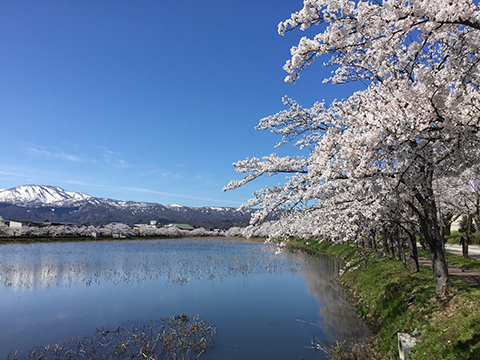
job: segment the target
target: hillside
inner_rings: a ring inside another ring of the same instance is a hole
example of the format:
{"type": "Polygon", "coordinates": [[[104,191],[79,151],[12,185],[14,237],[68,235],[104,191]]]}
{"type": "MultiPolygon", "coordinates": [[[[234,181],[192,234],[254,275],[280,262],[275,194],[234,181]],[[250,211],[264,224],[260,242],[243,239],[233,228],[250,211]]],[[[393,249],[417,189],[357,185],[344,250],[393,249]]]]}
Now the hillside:
{"type": "Polygon", "coordinates": [[[226,229],[235,226],[244,226],[248,224],[252,211],[248,209],[239,209],[228,207],[203,207],[197,208],[178,205],[164,205],[156,203],[125,201],[93,197],[83,193],[70,192],[56,186],[34,185],[24,185],[0,191],[0,216],[7,220],[12,219],[35,221],[43,221],[47,219],[52,222],[73,223],[77,224],[100,225],[115,221],[132,225],[136,223],[148,223],[152,220],[162,223],[188,223],[195,227],[218,228],[226,229]]]}

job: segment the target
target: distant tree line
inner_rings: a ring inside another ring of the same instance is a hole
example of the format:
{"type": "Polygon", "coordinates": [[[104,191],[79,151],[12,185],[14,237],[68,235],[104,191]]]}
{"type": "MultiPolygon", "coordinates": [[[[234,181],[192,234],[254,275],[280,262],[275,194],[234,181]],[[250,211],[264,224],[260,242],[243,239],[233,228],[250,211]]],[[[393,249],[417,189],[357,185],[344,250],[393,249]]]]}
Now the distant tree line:
{"type": "Polygon", "coordinates": [[[7,226],[0,216],[0,237],[7,238],[73,238],[77,237],[82,238],[121,238],[144,237],[165,237],[169,238],[174,237],[203,236],[218,236],[224,234],[217,230],[208,230],[202,227],[190,231],[180,229],[174,226],[163,227],[145,226],[131,228],[129,225],[114,223],[102,226],[83,225],[85,226],[63,225],[29,226],[15,227],[7,226]]]}

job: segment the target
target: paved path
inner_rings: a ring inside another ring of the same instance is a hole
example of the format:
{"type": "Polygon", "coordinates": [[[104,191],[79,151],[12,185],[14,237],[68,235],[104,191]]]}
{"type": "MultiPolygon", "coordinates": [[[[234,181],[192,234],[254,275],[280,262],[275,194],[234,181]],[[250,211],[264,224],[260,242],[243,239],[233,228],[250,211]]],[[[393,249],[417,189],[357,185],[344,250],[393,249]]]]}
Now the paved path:
{"type": "MultiPolygon", "coordinates": [[[[450,275],[456,275],[473,282],[478,286],[480,286],[480,271],[474,270],[463,269],[457,266],[452,265],[448,265],[448,270],[450,275]]],[[[432,267],[431,260],[423,258],[419,258],[419,264],[425,265],[430,267],[431,268],[432,267]]]]}
{"type": "MultiPolygon", "coordinates": [[[[451,244],[446,244],[444,249],[448,252],[458,255],[462,256],[462,249],[461,245],[451,244]]],[[[476,245],[469,245],[468,251],[469,257],[476,258],[474,259],[480,260],[480,246],[476,245]]]]}

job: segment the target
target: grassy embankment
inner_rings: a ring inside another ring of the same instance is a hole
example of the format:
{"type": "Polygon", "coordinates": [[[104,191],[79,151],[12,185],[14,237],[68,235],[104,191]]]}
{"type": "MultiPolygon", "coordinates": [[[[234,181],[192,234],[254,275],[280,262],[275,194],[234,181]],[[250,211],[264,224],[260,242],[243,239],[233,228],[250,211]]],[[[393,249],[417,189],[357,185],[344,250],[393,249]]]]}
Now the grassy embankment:
{"type": "MultiPolygon", "coordinates": [[[[340,281],[350,294],[356,306],[358,314],[371,326],[372,334],[369,344],[357,349],[357,354],[344,355],[341,359],[398,359],[397,333],[409,333],[419,340],[409,359],[480,359],[480,289],[470,282],[451,275],[453,290],[450,299],[440,300],[435,296],[432,270],[425,266],[420,266],[420,272],[412,275],[408,269],[403,269],[403,263],[386,258],[378,259],[377,254],[352,246],[311,241],[307,242],[299,240],[291,245],[314,254],[327,254],[347,261],[340,281]]],[[[472,259],[464,261],[462,257],[448,254],[449,263],[453,263],[480,270],[480,262],[472,259]]]]}

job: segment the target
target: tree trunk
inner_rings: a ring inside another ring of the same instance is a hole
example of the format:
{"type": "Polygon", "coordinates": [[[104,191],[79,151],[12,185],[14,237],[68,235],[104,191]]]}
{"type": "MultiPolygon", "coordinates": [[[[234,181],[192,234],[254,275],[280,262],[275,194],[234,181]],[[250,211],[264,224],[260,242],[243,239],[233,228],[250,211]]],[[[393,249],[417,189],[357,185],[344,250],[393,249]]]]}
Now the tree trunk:
{"type": "Polygon", "coordinates": [[[381,243],[382,247],[379,251],[378,249],[378,258],[381,259],[385,257],[387,252],[387,243],[385,235],[385,230],[383,230],[381,236],[381,243]]]}
{"type": "Polygon", "coordinates": [[[388,255],[390,258],[390,249],[388,236],[388,232],[385,227],[382,231],[382,241],[384,257],[388,255]]]}
{"type": "Polygon", "coordinates": [[[370,248],[372,252],[375,251],[377,251],[376,234],[376,232],[375,230],[371,230],[370,235],[370,248]]]}
{"type": "Polygon", "coordinates": [[[399,228],[396,224],[392,235],[394,256],[396,261],[400,261],[401,260],[400,249],[400,235],[399,228]]]}
{"type": "Polygon", "coordinates": [[[410,206],[417,214],[419,218],[421,227],[425,240],[429,247],[433,271],[436,295],[442,297],[450,293],[451,289],[451,283],[448,272],[448,266],[445,257],[444,246],[444,242],[438,218],[433,189],[433,168],[432,164],[428,164],[422,169],[425,175],[420,184],[418,184],[419,188],[414,188],[414,196],[420,205],[418,208],[413,202],[408,202],[410,206]]]}
{"type": "Polygon", "coordinates": [[[403,267],[406,268],[406,261],[405,244],[405,239],[403,234],[402,233],[401,240],[401,255],[402,259],[403,267]]]}
{"type": "Polygon", "coordinates": [[[443,240],[436,212],[435,201],[433,195],[433,191],[430,185],[430,189],[427,189],[427,199],[420,194],[418,192],[415,197],[420,203],[422,207],[422,212],[420,217],[420,222],[423,234],[429,247],[433,270],[436,294],[441,297],[445,295],[450,291],[451,283],[448,273],[448,266],[446,262],[443,244],[443,240]]]}
{"type": "Polygon", "coordinates": [[[464,258],[468,258],[468,250],[469,236],[466,234],[468,233],[464,233],[461,238],[460,242],[462,246],[462,254],[464,258]]]}
{"type": "Polygon", "coordinates": [[[471,233],[472,217],[469,215],[467,215],[467,228],[466,232],[462,235],[461,239],[462,249],[462,254],[465,259],[468,258],[468,255],[469,237],[471,233]]]}
{"type": "MultiPolygon", "coordinates": [[[[409,250],[409,264],[410,264],[409,268],[411,273],[415,273],[419,272],[418,254],[416,236],[416,227],[413,222],[410,221],[407,226],[406,230],[408,237],[407,241],[407,245],[409,250]]],[[[408,211],[408,216],[412,219],[414,215],[413,209],[411,207],[408,211]]]]}
{"type": "Polygon", "coordinates": [[[416,243],[416,238],[414,233],[413,231],[408,233],[408,241],[407,241],[409,249],[409,255],[410,271],[411,273],[415,273],[419,272],[418,253],[416,243]]]}
{"type": "Polygon", "coordinates": [[[430,246],[430,251],[433,268],[433,272],[435,284],[435,290],[437,295],[442,296],[446,295],[450,291],[451,285],[448,273],[448,266],[446,262],[445,255],[443,248],[441,244],[439,237],[435,237],[432,241],[434,245],[430,246]]]}
{"type": "Polygon", "coordinates": [[[365,241],[363,235],[360,237],[359,244],[360,242],[360,247],[363,248],[365,247],[365,241]]]}
{"type": "Polygon", "coordinates": [[[443,232],[445,237],[446,236],[450,236],[451,234],[451,226],[452,222],[448,222],[450,223],[444,223],[443,232]]]}
{"type": "Polygon", "coordinates": [[[393,235],[388,233],[388,231],[385,231],[385,235],[387,240],[387,249],[389,258],[392,259],[394,258],[394,254],[393,239],[393,235]]]}
{"type": "Polygon", "coordinates": [[[453,213],[454,212],[448,211],[442,216],[443,232],[444,236],[450,236],[451,234],[451,226],[454,221],[460,216],[453,213]]]}
{"type": "Polygon", "coordinates": [[[476,225],[477,233],[480,234],[480,192],[478,191],[475,193],[476,197],[476,207],[475,212],[473,216],[474,221],[476,225]]]}

